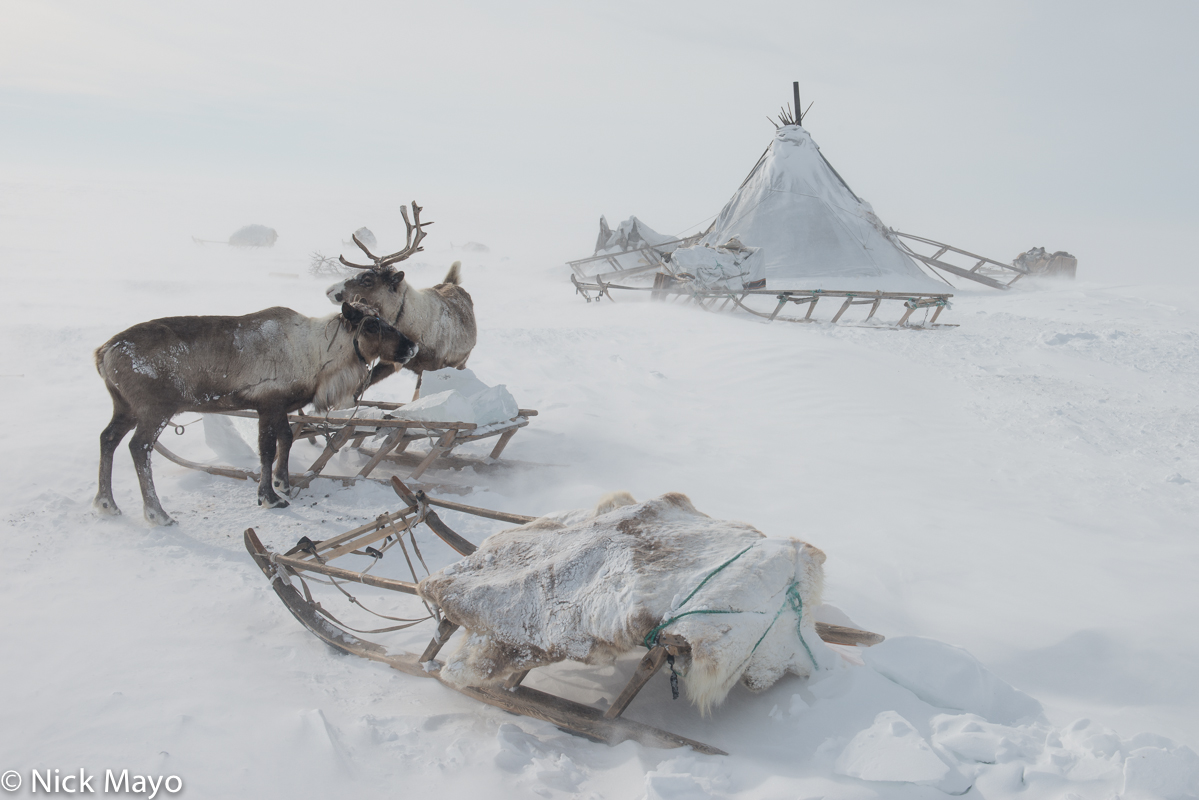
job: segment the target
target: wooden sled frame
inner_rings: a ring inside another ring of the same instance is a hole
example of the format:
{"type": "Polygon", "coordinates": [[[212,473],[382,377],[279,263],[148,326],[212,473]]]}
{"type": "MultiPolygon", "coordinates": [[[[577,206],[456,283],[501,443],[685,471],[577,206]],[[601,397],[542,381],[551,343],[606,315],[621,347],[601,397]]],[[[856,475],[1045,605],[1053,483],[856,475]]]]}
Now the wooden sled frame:
{"type": "MultiPolygon", "coordinates": [[[[457,553],[467,556],[477,548],[446,525],[431,507],[434,506],[520,525],[537,518],[504,513],[431,498],[422,491],[414,492],[395,476],[390,483],[406,505],[397,512],[382,515],[371,523],[316,543],[304,538],[298,545],[282,555],[267,551],[251,527],[244,532],[245,546],[287,608],[305,628],[337,650],[382,663],[412,676],[435,679],[469,697],[509,712],[546,721],[570,733],[614,745],[629,740],[656,748],[690,747],[703,754],[728,755],[721,749],[623,717],[624,712],[646,683],[668,662],[690,649],[684,637],[663,633],[642,659],[628,683],[605,711],[521,685],[528,671],[514,675],[500,688],[452,687],[440,678],[440,665],[434,659],[459,626],[434,609],[429,621],[437,621],[436,630],[422,654],[390,653],[384,646],[364,639],[349,631],[312,599],[300,573],[314,573],[335,580],[354,582],[417,596],[416,574],[404,549],[413,577],[412,582],[374,576],[367,573],[333,566],[329,562],[348,553],[382,556],[371,545],[387,541],[402,543],[405,532],[413,539],[413,529],[422,522],[457,553]],[[292,582],[293,576],[301,579],[303,593],[292,582]]],[[[870,646],[884,640],[880,634],[817,622],[817,634],[825,641],[833,644],[870,646]]]]}
{"type": "MultiPolygon", "coordinates": [[[[512,437],[539,413],[532,409],[518,409],[518,415],[501,424],[483,426],[461,422],[437,422],[397,419],[364,419],[288,414],[294,440],[306,439],[313,442],[319,437],[326,437],[326,445],[323,451],[304,473],[291,473],[289,480],[294,489],[305,489],[316,477],[325,477],[349,485],[364,479],[387,483],[387,478],[370,478],[371,473],[382,462],[402,463],[407,446],[419,439],[434,439],[429,452],[406,477],[410,480],[417,480],[440,459],[456,466],[486,465],[497,461],[512,437]],[[368,462],[353,476],[322,474],[326,464],[347,444],[368,456],[368,462]],[[452,455],[452,451],[459,445],[495,437],[499,438],[487,457],[480,459],[452,455]],[[379,433],[385,434],[381,443],[375,450],[363,447],[364,440],[379,433]]],[[[159,440],[154,450],[180,466],[234,479],[259,481],[258,470],[205,465],[184,458],[170,451],[159,440]]],[[[363,400],[358,406],[390,411],[402,408],[406,404],[363,400]]],[[[252,411],[222,412],[228,416],[257,419],[258,415],[252,411]]]]}
{"type": "Polygon", "coordinates": [[[1030,272],[1013,264],[1007,264],[934,240],[897,231],[888,228],[888,238],[908,256],[934,270],[944,272],[1002,290],[1007,289],[1030,272]],[[960,257],[976,262],[970,269],[949,263],[943,259],[948,255],[960,257]],[[912,242],[937,248],[932,255],[921,253],[913,247],[912,242]]]}
{"type": "Polygon", "coordinates": [[[650,292],[651,300],[666,302],[673,297],[674,302],[693,303],[705,310],[718,311],[739,309],[762,319],[802,323],[822,323],[811,315],[821,298],[843,298],[843,302],[829,324],[850,324],[839,322],[852,305],[870,305],[869,313],[859,324],[865,327],[899,329],[932,329],[958,326],[936,322],[942,311],[950,306],[951,294],[822,290],[728,289],[703,289],[688,280],[665,273],[657,273],[653,287],[639,287],[606,283],[598,276],[593,283],[584,282],[571,275],[571,281],[575,288],[589,303],[605,297],[615,302],[609,290],[650,292]],[[871,321],[884,302],[901,302],[906,310],[897,322],[888,326],[863,324],[871,321]],[[769,295],[777,299],[777,305],[771,313],[757,311],[743,304],[748,296],[769,295]],[[808,306],[803,317],[780,316],[780,312],[789,303],[808,306]],[[911,321],[914,312],[922,308],[932,310],[931,316],[926,323],[916,324],[911,321]]]}

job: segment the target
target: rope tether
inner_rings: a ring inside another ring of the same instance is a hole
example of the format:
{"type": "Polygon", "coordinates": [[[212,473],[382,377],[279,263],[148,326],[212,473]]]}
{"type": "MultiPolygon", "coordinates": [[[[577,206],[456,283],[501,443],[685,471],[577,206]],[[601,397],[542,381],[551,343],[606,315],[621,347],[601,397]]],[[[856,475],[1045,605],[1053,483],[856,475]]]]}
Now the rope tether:
{"type": "MultiPolygon", "coordinates": [[[[748,660],[773,628],[778,619],[787,608],[791,608],[797,614],[796,633],[814,667],[819,668],[819,664],[802,634],[803,610],[803,602],[798,583],[793,580],[786,588],[784,601],[765,631],[752,648],[748,660]]],[[[695,614],[725,614],[748,613],[762,614],[767,612],[757,611],[740,611],[733,609],[699,609],[680,613],[672,616],[651,630],[643,639],[644,646],[649,649],[657,646],[660,635],[665,628],[684,617],[695,614]]],[[[706,583],[752,548],[752,544],[708,574],[676,608],[681,608],[695,596],[706,583]]],[[[667,658],[671,674],[670,678],[673,698],[678,700],[678,674],[675,669],[674,656],[668,653],[667,658]]]]}

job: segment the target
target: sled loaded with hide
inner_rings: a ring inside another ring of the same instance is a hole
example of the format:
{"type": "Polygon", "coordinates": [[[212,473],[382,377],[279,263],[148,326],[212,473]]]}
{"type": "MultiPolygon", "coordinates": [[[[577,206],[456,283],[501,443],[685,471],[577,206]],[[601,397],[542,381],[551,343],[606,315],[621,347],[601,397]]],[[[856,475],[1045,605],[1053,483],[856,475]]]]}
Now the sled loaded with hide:
{"type": "Polygon", "coordinates": [[[595,508],[535,517],[499,512],[434,498],[392,477],[391,484],[405,506],[359,527],[317,542],[305,537],[284,553],[268,551],[252,528],[244,532],[245,546],[288,609],[309,631],[339,651],[378,661],[415,677],[436,679],[449,688],[503,710],[543,720],[571,733],[614,745],[627,740],[658,748],[691,747],[701,753],[724,754],[720,749],[625,717],[629,705],[657,671],[668,668],[676,698],[680,678],[692,700],[704,711],[719,703],[738,680],[753,690],[766,688],[786,672],[803,675],[832,668],[841,657],[825,645],[869,646],[883,640],[879,634],[813,621],[811,611],[818,603],[824,553],[796,539],[769,539],[748,525],[715,520],[696,511],[685,496],[672,493],[640,504],[624,493],[606,498],[595,508]],[[603,709],[522,685],[530,670],[563,661],[610,665],[618,655],[643,648],[646,652],[625,686],[603,709]],[[332,585],[346,602],[370,610],[346,588],[358,584],[418,597],[427,614],[408,617],[383,615],[383,627],[362,632],[342,622],[313,596],[313,581],[332,585]],[[437,514],[436,507],[513,524],[477,546],[458,534],[437,514]],[[431,636],[422,653],[396,652],[358,635],[397,631],[426,625],[431,636]],[[421,525],[462,557],[436,572],[428,569],[415,534],[421,525]],[[398,545],[410,581],[372,574],[373,567],[398,545]],[[445,646],[461,627],[456,651],[439,660],[445,646]]]}

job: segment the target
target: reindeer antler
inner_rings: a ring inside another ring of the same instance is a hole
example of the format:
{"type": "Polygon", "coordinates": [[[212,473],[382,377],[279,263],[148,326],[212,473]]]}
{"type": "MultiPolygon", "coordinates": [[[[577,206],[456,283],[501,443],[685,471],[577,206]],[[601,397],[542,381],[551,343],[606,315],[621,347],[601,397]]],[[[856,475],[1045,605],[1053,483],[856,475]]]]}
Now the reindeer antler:
{"type": "Polygon", "coordinates": [[[381,269],[408,258],[415,253],[424,250],[419,244],[427,234],[422,228],[433,222],[420,222],[420,213],[422,209],[414,200],[411,204],[413,211],[413,221],[409,220],[406,206],[401,206],[401,212],[407,231],[405,248],[395,253],[381,257],[376,256],[360,241],[356,235],[352,235],[353,242],[375,263],[372,265],[360,265],[347,261],[343,256],[339,256],[340,262],[346,266],[358,269],[381,269]]]}

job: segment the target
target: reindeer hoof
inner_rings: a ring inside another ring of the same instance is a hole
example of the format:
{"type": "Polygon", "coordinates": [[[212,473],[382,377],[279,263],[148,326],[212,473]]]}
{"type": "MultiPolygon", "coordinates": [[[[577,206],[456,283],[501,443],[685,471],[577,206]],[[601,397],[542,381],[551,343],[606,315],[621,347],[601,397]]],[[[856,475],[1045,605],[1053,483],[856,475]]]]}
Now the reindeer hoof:
{"type": "Polygon", "coordinates": [[[110,516],[120,516],[122,512],[120,510],[112,500],[105,500],[98,498],[93,503],[93,507],[99,514],[110,516]]]}
{"type": "Polygon", "coordinates": [[[175,520],[168,515],[163,511],[153,511],[147,510],[144,514],[146,520],[156,526],[169,526],[177,524],[175,520]]]}
{"type": "Polygon", "coordinates": [[[260,497],[258,502],[260,507],[269,508],[284,508],[289,506],[289,502],[282,498],[276,498],[273,500],[266,498],[260,497]]]}

